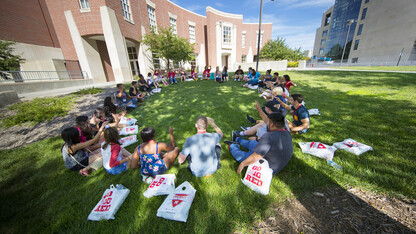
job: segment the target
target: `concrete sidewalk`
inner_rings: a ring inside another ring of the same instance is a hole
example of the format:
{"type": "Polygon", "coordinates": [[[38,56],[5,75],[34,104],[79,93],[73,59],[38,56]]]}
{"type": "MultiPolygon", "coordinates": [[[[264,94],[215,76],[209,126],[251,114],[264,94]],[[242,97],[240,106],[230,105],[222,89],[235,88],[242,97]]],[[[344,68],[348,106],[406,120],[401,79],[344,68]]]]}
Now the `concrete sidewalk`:
{"type": "Polygon", "coordinates": [[[21,100],[29,100],[38,97],[50,97],[68,94],[84,89],[95,87],[98,88],[115,88],[117,83],[115,82],[108,82],[106,83],[92,84],[81,86],[75,86],[66,88],[56,89],[45,91],[36,92],[20,94],[18,95],[21,100]]]}
{"type": "Polygon", "coordinates": [[[376,72],[395,73],[416,73],[416,71],[394,71],[376,70],[367,70],[353,69],[353,67],[350,68],[352,69],[345,69],[333,67],[315,67],[313,68],[310,67],[306,68],[289,68],[286,70],[291,71],[324,71],[322,70],[331,71],[347,71],[366,72],[376,72]]]}

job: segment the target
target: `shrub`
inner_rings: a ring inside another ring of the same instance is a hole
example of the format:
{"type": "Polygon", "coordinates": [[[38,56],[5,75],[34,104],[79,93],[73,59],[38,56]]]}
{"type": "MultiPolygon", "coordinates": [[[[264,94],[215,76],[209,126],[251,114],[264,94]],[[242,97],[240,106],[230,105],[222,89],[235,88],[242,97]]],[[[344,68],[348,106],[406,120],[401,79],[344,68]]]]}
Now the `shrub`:
{"type": "Polygon", "coordinates": [[[299,61],[294,62],[292,61],[293,62],[288,62],[287,65],[287,67],[298,67],[299,61]]]}

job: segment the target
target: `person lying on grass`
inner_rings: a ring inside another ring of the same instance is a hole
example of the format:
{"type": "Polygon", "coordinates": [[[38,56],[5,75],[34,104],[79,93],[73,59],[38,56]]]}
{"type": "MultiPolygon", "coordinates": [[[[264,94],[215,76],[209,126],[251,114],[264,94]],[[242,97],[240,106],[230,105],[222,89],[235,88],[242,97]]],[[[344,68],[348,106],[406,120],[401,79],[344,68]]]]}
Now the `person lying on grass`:
{"type": "Polygon", "coordinates": [[[288,125],[290,129],[290,131],[296,134],[301,134],[306,133],[309,127],[310,123],[309,113],[305,106],[303,105],[302,104],[303,100],[303,96],[300,94],[293,94],[290,99],[291,105],[292,106],[290,106],[283,102],[279,99],[276,99],[285,109],[294,111],[293,116],[293,121],[291,122],[288,121],[288,125]]]}
{"type": "Polygon", "coordinates": [[[81,143],[79,139],[80,135],[78,130],[74,127],[66,128],[61,132],[61,136],[65,143],[62,146],[61,150],[66,168],[72,171],[79,171],[80,174],[84,176],[90,176],[89,171],[91,168],[96,169],[102,166],[101,158],[101,153],[99,149],[92,152],[88,152],[87,147],[97,143],[101,137],[105,123],[98,131],[94,138],[85,142],[81,143]]]}
{"type": "Polygon", "coordinates": [[[138,146],[133,153],[133,157],[132,168],[137,168],[139,164],[141,165],[141,169],[140,169],[143,179],[146,183],[150,183],[156,175],[160,174],[164,174],[172,165],[176,159],[179,152],[178,147],[175,147],[175,143],[173,135],[174,129],[169,126],[170,145],[162,142],[155,142],[155,138],[156,134],[154,128],[150,127],[145,127],[140,133],[143,143],[138,146]]]}
{"type": "Polygon", "coordinates": [[[275,175],[282,170],[288,163],[292,157],[293,153],[293,144],[291,135],[285,128],[285,118],[281,113],[277,112],[270,113],[268,116],[262,111],[258,102],[256,102],[256,109],[267,126],[269,132],[265,133],[259,141],[249,141],[241,138],[237,138],[236,142],[230,141],[225,141],[229,146],[232,155],[240,164],[236,172],[240,175],[245,166],[246,167],[254,163],[263,158],[268,161],[270,167],[275,175]],[[240,150],[240,146],[247,148],[248,152],[240,150]]]}
{"type": "Polygon", "coordinates": [[[103,166],[108,173],[114,175],[120,174],[130,168],[131,168],[132,157],[131,153],[122,147],[119,142],[120,137],[117,129],[106,124],[104,131],[104,140],[101,144],[101,152],[103,159],[103,166]]]}
{"type": "Polygon", "coordinates": [[[221,167],[220,160],[221,147],[219,143],[223,135],[221,129],[215,124],[213,119],[203,116],[199,116],[196,122],[195,126],[197,130],[197,134],[187,138],[184,145],[181,153],[179,154],[178,161],[181,164],[188,160],[188,169],[197,177],[201,177],[205,176],[208,177],[221,167]],[[207,133],[206,131],[208,124],[212,126],[215,129],[216,133],[207,133]]]}

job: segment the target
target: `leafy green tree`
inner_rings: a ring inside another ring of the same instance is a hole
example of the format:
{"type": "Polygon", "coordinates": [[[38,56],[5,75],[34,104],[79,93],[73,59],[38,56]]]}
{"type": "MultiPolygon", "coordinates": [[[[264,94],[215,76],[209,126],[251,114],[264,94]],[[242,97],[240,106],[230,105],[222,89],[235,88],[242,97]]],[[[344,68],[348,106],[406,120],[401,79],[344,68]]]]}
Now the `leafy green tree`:
{"type": "Polygon", "coordinates": [[[15,44],[15,42],[12,42],[0,40],[0,71],[12,71],[19,70],[20,67],[19,64],[23,60],[20,56],[12,54],[14,48],[11,46],[15,44]]]}
{"type": "Polygon", "coordinates": [[[297,61],[305,58],[300,48],[291,49],[286,43],[284,38],[282,38],[278,37],[277,39],[268,41],[261,50],[260,53],[260,58],[263,58],[277,60],[284,60],[297,61]]]}
{"type": "Polygon", "coordinates": [[[157,34],[153,28],[150,33],[145,35],[142,41],[145,45],[149,46],[149,50],[153,53],[153,57],[154,56],[165,59],[168,65],[169,70],[171,60],[172,61],[179,62],[183,61],[184,62],[189,61],[193,59],[194,48],[194,44],[192,44],[186,39],[173,34],[172,30],[160,27],[157,34]]]}

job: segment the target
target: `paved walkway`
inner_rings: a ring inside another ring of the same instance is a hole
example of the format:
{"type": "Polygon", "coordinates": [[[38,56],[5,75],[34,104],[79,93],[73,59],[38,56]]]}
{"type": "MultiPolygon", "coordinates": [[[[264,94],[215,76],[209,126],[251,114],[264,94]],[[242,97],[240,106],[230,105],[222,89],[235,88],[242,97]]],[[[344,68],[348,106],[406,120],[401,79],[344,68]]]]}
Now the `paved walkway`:
{"type": "Polygon", "coordinates": [[[301,68],[289,68],[286,70],[297,71],[320,71],[324,70],[333,71],[345,71],[370,72],[378,72],[395,73],[415,73],[416,75],[416,71],[393,71],[375,70],[368,70],[352,69],[354,68],[349,69],[345,69],[334,67],[318,67],[312,68],[308,67],[310,68],[299,69],[301,68]]]}
{"type": "Polygon", "coordinates": [[[88,84],[90,85],[76,86],[70,87],[57,89],[53,89],[45,91],[36,92],[20,94],[18,95],[21,100],[29,100],[38,97],[49,97],[63,95],[72,93],[82,89],[90,88],[94,87],[99,88],[111,88],[116,86],[116,82],[106,82],[108,83],[88,84]]]}

